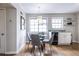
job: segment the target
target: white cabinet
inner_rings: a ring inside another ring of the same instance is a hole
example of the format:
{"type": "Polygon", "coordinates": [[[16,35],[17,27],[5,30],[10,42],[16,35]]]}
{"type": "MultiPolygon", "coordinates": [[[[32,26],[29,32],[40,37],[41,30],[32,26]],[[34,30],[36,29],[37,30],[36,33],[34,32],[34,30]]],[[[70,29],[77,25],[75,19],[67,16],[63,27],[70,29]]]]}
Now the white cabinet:
{"type": "Polygon", "coordinates": [[[69,32],[59,32],[58,37],[58,45],[69,45],[71,42],[71,33],[69,32]]]}

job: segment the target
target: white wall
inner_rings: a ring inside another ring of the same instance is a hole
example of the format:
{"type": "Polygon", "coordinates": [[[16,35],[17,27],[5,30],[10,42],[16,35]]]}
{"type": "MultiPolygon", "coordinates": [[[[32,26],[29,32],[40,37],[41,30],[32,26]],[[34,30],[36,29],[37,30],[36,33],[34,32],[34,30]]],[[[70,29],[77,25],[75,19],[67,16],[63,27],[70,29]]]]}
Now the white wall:
{"type": "MultiPolygon", "coordinates": [[[[20,49],[20,48],[22,45],[23,44],[27,41],[25,41],[26,37],[26,30],[20,30],[20,11],[23,11],[19,9],[17,9],[17,50],[20,49]]],[[[23,12],[24,16],[25,18],[25,14],[23,12]]]]}
{"type": "Polygon", "coordinates": [[[17,16],[16,23],[16,37],[17,35],[16,39],[17,47],[16,46],[17,53],[26,41],[26,29],[24,30],[20,30],[20,14],[21,16],[20,12],[22,12],[25,19],[26,19],[26,15],[24,11],[21,9],[20,5],[16,3],[17,4],[13,3],[12,4],[16,9],[17,10],[16,15],[17,13],[16,18],[17,16]]]}
{"type": "Polygon", "coordinates": [[[79,44],[79,13],[76,13],[77,24],[76,28],[77,26],[76,32],[77,30],[77,37],[78,37],[77,41],[79,44]]]}
{"type": "Polygon", "coordinates": [[[15,52],[16,50],[16,9],[12,8],[6,8],[6,52],[15,52]]]}
{"type": "Polygon", "coordinates": [[[12,53],[16,53],[18,50],[19,52],[19,50],[21,47],[26,41],[25,42],[26,38],[26,29],[24,30],[20,30],[20,12],[22,12],[23,12],[24,19],[25,18],[26,20],[26,16],[25,11],[24,13],[23,11],[20,7],[18,4],[11,4],[15,7],[13,8],[14,7],[10,8],[6,8],[5,6],[6,10],[6,45],[5,49],[6,47],[5,53],[10,53],[8,52],[12,53]]]}
{"type": "Polygon", "coordinates": [[[62,13],[64,14],[58,13],[60,14],[27,14],[26,17],[26,22],[28,29],[27,27],[27,32],[29,32],[29,22],[28,24],[29,20],[29,17],[32,16],[39,16],[37,15],[41,16],[40,15],[44,17],[47,17],[48,19],[48,30],[52,30],[51,22],[51,18],[56,16],[57,18],[57,16],[60,17],[64,17],[64,21],[65,20],[68,18],[72,18],[73,22],[73,25],[71,26],[64,26],[64,28],[67,32],[71,32],[72,34],[72,40],[73,42],[77,42],[77,38],[78,40],[77,35],[77,31],[76,30],[77,26],[76,22],[77,23],[76,15],[73,13],[64,13],[66,14],[62,13]]]}

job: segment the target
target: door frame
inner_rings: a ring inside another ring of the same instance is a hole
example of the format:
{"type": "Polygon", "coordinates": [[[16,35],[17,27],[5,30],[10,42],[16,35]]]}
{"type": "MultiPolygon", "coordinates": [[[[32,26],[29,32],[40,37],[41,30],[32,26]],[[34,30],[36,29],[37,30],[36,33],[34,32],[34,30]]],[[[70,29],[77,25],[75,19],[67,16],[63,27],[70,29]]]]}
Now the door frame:
{"type": "MultiPolygon", "coordinates": [[[[3,51],[0,51],[0,53],[5,53],[6,51],[6,8],[0,8],[1,11],[1,9],[4,10],[4,19],[5,23],[4,21],[5,26],[4,24],[5,29],[4,30],[5,36],[3,41],[5,42],[3,42],[4,44],[3,50],[4,49],[3,51]]],[[[0,35],[1,35],[1,34],[0,33],[0,35]]]]}

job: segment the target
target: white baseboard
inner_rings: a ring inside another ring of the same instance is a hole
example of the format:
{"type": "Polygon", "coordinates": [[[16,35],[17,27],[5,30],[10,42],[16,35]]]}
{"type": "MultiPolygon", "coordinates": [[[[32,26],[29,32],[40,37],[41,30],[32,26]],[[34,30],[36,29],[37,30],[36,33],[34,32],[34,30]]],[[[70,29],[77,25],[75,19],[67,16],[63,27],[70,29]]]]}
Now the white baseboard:
{"type": "Polygon", "coordinates": [[[16,54],[18,52],[12,51],[8,52],[5,52],[5,54],[16,54]]]}
{"type": "Polygon", "coordinates": [[[71,41],[74,43],[79,43],[78,41],[71,41]]]}

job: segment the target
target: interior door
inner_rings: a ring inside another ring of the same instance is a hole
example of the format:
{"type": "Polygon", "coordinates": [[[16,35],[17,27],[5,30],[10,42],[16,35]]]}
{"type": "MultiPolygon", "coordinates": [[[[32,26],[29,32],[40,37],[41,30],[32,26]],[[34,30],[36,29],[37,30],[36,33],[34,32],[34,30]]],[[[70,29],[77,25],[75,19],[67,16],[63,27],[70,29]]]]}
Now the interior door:
{"type": "Polygon", "coordinates": [[[5,42],[6,34],[5,36],[6,30],[6,16],[5,9],[0,9],[0,53],[5,53],[5,42]]]}

